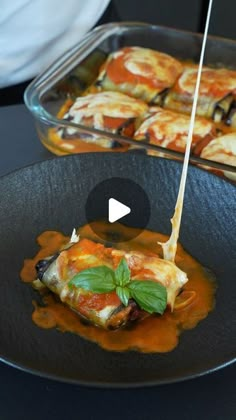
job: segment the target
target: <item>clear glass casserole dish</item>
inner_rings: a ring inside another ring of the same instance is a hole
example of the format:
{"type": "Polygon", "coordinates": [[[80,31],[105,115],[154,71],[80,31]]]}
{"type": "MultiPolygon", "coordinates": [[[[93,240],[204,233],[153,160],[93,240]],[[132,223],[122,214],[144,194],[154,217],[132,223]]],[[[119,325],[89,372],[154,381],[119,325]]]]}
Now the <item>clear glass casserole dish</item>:
{"type": "MultiPolygon", "coordinates": [[[[106,60],[108,55],[124,47],[138,46],[155,50],[162,52],[184,62],[198,63],[202,40],[202,35],[141,23],[112,23],[101,26],[88,33],[81,42],[61,57],[42,74],[29,85],[25,92],[25,103],[34,116],[39,137],[44,146],[57,155],[95,151],[126,151],[132,149],[140,151],[145,151],[149,154],[183,160],[183,154],[177,150],[171,150],[157,144],[152,144],[144,140],[137,141],[130,137],[93,128],[62,118],[69,104],[73,103],[76,97],[83,96],[86,91],[94,82],[97,78],[101,67],[106,60]],[[72,140],[61,136],[59,141],[58,133],[64,133],[66,129],[70,133],[76,132],[76,138],[72,134],[72,140]]],[[[214,68],[236,69],[236,41],[209,36],[207,44],[205,59],[205,65],[214,68]]],[[[202,158],[201,156],[191,155],[191,162],[206,167],[218,173],[229,175],[229,178],[236,180],[236,169],[226,161],[224,163],[202,158]]],[[[225,125],[232,121],[235,125],[235,145],[236,143],[236,101],[234,97],[231,107],[225,120],[225,125]]]]}

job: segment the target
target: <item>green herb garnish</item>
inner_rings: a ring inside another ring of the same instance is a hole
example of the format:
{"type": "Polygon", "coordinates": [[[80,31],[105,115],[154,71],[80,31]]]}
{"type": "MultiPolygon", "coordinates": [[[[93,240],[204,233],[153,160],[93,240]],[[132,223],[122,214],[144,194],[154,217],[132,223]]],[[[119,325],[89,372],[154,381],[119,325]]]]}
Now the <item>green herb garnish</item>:
{"type": "Polygon", "coordinates": [[[126,260],[123,258],[120,262],[116,270],[114,270],[106,266],[100,266],[87,269],[82,271],[74,276],[69,283],[69,287],[76,286],[74,287],[81,288],[96,293],[107,293],[115,291],[123,304],[127,306],[130,298],[133,298],[140,307],[142,309],[149,313],[156,313],[163,314],[166,308],[167,302],[167,295],[166,288],[161,284],[151,280],[131,280],[130,273],[126,260]]]}

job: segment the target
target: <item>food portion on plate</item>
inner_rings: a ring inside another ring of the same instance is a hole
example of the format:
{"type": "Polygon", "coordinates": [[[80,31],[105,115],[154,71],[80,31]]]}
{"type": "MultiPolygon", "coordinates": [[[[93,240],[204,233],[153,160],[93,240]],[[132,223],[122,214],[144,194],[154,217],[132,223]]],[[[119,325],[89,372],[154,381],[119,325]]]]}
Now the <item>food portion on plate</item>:
{"type": "Polygon", "coordinates": [[[179,245],[175,263],[163,259],[161,247],[157,242],[162,242],[168,238],[164,235],[145,230],[136,238],[126,242],[125,235],[129,236],[132,229],[118,224],[110,224],[103,222],[96,222],[107,235],[107,242],[100,239],[94,234],[89,225],[83,227],[70,239],[57,232],[44,232],[37,238],[41,248],[38,254],[31,260],[25,260],[21,275],[22,280],[28,282],[41,293],[44,305],[34,304],[33,321],[42,328],[56,327],[60,330],[78,334],[85,338],[96,342],[105,349],[120,351],[132,349],[143,352],[165,352],[173,350],[178,343],[178,338],[181,330],[194,328],[214,308],[215,283],[212,276],[179,245]],[[111,246],[109,242],[111,231],[122,235],[121,242],[111,246]]]}
{"type": "Polygon", "coordinates": [[[167,305],[173,308],[175,299],[181,288],[187,281],[187,276],[172,263],[153,255],[148,256],[140,252],[131,250],[127,252],[106,246],[84,238],[75,243],[71,243],[55,257],[38,261],[36,268],[38,279],[60,297],[61,301],[65,303],[94,324],[108,329],[120,327],[126,325],[129,320],[135,320],[142,316],[141,311],[147,307],[149,311],[153,311],[163,313],[167,305]],[[153,297],[156,301],[156,308],[140,300],[140,307],[133,300],[139,289],[144,293],[153,293],[153,297]],[[96,306],[94,301],[96,292],[96,306]]]}
{"type": "MultiPolygon", "coordinates": [[[[97,151],[120,151],[124,152],[135,147],[124,142],[120,136],[139,141],[139,150],[145,143],[184,153],[185,149],[185,138],[188,131],[197,73],[197,65],[182,61],[162,52],[135,46],[122,48],[108,55],[104,63],[99,68],[97,78],[78,96],[74,97],[71,93],[61,107],[57,116],[63,124],[48,130],[48,144],[45,140],[45,145],[58,154],[65,154],[97,151]],[[114,138],[109,137],[107,133],[113,134],[114,138]]],[[[232,133],[236,133],[235,105],[236,101],[236,69],[203,67],[198,100],[197,113],[192,150],[192,155],[204,157],[205,153],[201,153],[210,140],[232,133]]],[[[232,165],[236,156],[233,150],[233,159],[229,159],[226,151],[224,160],[219,162],[232,165]]],[[[147,154],[162,157],[162,153],[149,148],[147,154]]],[[[213,171],[214,173],[222,175],[223,171],[213,171]]],[[[235,178],[233,173],[230,179],[235,178]]]]}

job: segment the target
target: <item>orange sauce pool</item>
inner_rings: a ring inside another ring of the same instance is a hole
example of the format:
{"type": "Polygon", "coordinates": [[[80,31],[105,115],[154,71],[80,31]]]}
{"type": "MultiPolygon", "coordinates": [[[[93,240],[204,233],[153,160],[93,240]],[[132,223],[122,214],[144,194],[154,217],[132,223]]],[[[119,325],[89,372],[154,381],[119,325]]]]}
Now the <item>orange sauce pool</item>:
{"type": "MultiPolygon", "coordinates": [[[[153,315],[148,317],[143,320],[123,329],[112,331],[108,331],[85,323],[76,313],[60,302],[58,298],[46,289],[41,293],[44,307],[33,302],[34,307],[32,318],[36,325],[42,328],[57,328],[63,332],[71,332],[77,334],[86,339],[95,342],[106,350],[115,351],[135,350],[146,353],[153,352],[169,352],[177,346],[179,340],[179,336],[182,331],[196,327],[199,321],[203,320],[214,307],[216,285],[211,274],[183,249],[181,245],[178,245],[176,260],[176,265],[188,274],[189,281],[184,285],[182,293],[176,299],[174,311],[166,310],[163,316],[153,315]]],[[[40,249],[34,258],[25,260],[20,276],[23,282],[31,283],[36,277],[35,264],[41,259],[53,254],[61,248],[68,242],[69,238],[58,232],[52,231],[45,231],[37,239],[40,249]]],[[[118,243],[115,248],[126,250],[138,250],[144,252],[155,252],[161,256],[162,254],[161,247],[156,243],[165,241],[169,238],[162,234],[145,230],[135,239],[118,243]]],[[[104,243],[91,229],[88,224],[79,229],[80,238],[85,237],[98,242],[104,243]]],[[[113,232],[124,237],[131,230],[117,223],[112,226],[113,232]]],[[[109,240],[108,225],[103,222],[96,222],[101,230],[106,233],[109,240]]]]}
{"type": "Polygon", "coordinates": [[[128,150],[129,146],[128,144],[117,147],[112,149],[99,146],[98,144],[90,143],[78,138],[73,140],[67,139],[66,140],[61,139],[57,132],[57,130],[53,128],[54,129],[49,129],[48,133],[48,137],[46,138],[41,137],[42,142],[46,148],[56,155],[64,155],[74,153],[80,153],[103,152],[111,153],[118,152],[124,152],[128,150]]]}

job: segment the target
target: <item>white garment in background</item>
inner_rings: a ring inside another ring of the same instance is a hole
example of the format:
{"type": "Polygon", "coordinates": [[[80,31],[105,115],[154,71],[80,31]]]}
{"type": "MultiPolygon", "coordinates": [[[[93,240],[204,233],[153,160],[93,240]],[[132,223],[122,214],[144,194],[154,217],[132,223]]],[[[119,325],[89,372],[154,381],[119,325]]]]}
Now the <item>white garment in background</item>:
{"type": "Polygon", "coordinates": [[[36,76],[56,59],[61,54],[81,40],[85,33],[93,27],[102,15],[106,8],[110,0],[0,0],[0,87],[8,86],[26,81],[36,76]]]}

